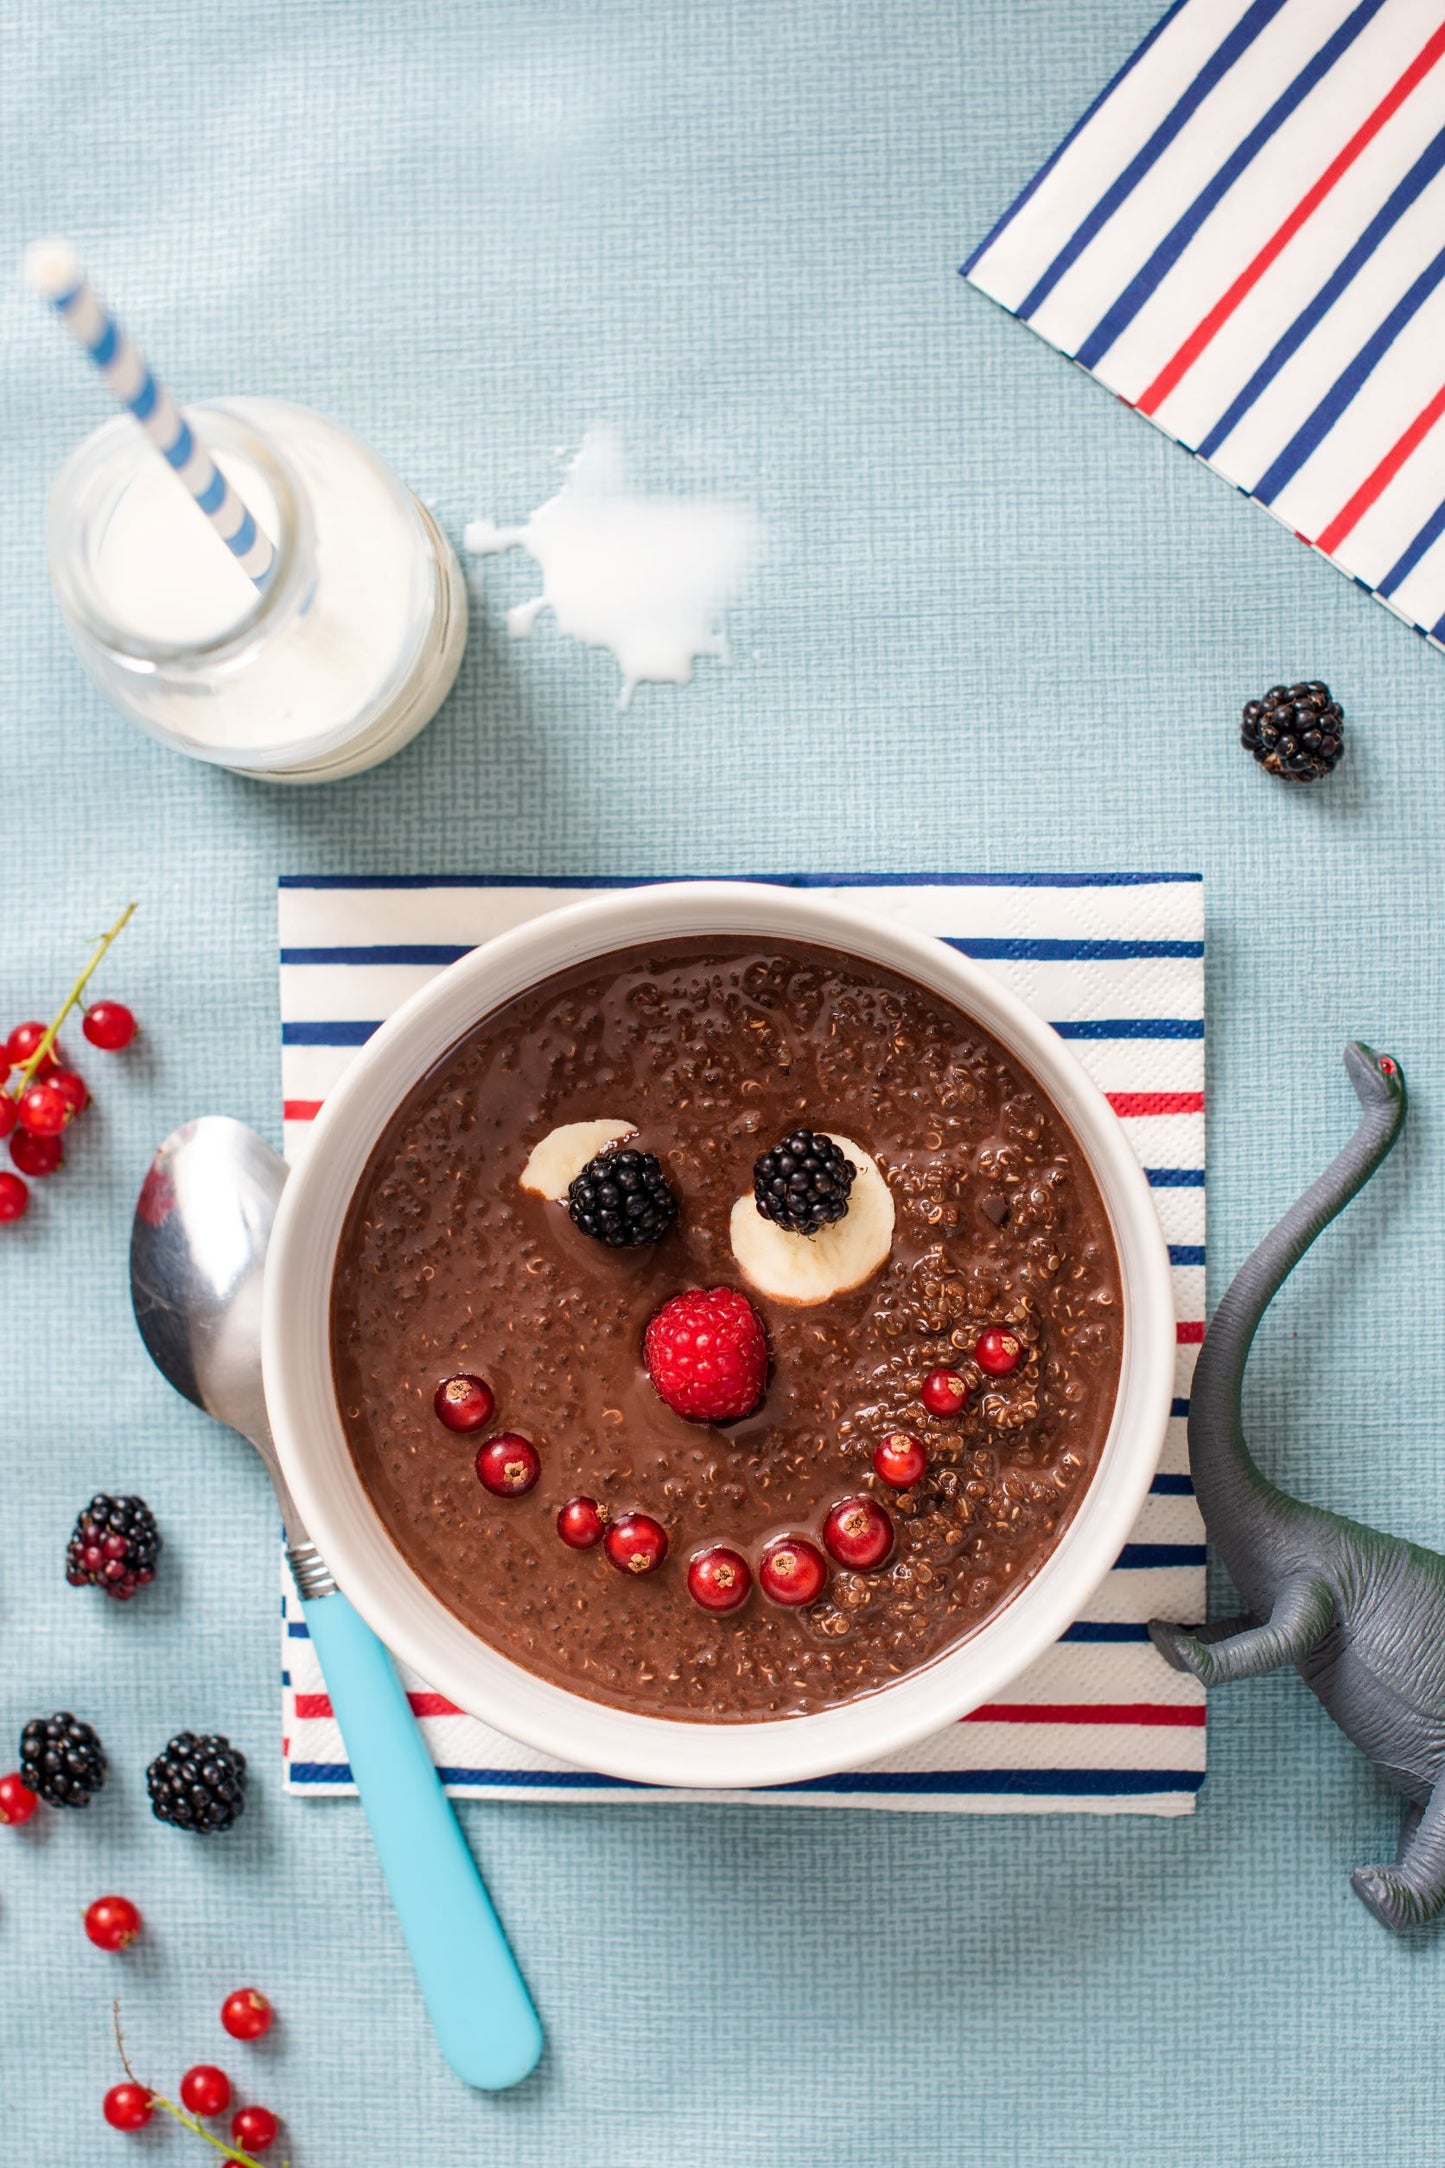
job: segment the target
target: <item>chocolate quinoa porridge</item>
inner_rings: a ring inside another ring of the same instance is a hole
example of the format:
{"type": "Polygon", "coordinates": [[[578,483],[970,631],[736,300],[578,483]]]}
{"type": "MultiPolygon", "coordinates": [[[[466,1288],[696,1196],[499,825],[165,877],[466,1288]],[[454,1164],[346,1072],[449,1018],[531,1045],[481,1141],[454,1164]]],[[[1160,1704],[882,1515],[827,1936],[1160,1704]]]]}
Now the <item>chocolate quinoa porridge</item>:
{"type": "Polygon", "coordinates": [[[819,948],[724,939],[661,942],[576,966],[485,1017],[415,1087],[383,1132],[351,1202],[332,1283],[332,1352],[338,1402],[359,1475],[393,1540],[418,1574],[468,1627],[526,1669],[602,1702],[655,1715],[728,1721],[810,1712],[872,1691],[936,1658],[990,1617],[1040,1566],[1087,1489],[1108,1433],[1123,1340],[1118,1265],[1103,1203],[1077,1143],[1052,1105],[989,1035],[943,999],[886,971],[819,948]],[[882,1264],[862,1283],[810,1302],[778,1299],[742,1270],[732,1244],[739,1215],[772,1245],[764,1278],[844,1270],[882,1205],[882,1264]],[[580,1185],[536,1194],[519,1186],[534,1150],[564,1125],[608,1121],[618,1133],[580,1185]],[[828,1223],[808,1234],[753,1205],[755,1161],[798,1131],[813,1131],[813,1158],[770,1161],[773,1197],[828,1223]],[[686,1417],[716,1391],[756,1411],[715,1423],[686,1417]],[[623,1206],[606,1161],[630,1150],[636,1174],[623,1206]],[[839,1160],[853,1168],[854,1186],[838,1218],[839,1160]],[[734,1290],[708,1306],[685,1290],[734,1290]],[[711,1376],[702,1326],[725,1375],[711,1376]]]}

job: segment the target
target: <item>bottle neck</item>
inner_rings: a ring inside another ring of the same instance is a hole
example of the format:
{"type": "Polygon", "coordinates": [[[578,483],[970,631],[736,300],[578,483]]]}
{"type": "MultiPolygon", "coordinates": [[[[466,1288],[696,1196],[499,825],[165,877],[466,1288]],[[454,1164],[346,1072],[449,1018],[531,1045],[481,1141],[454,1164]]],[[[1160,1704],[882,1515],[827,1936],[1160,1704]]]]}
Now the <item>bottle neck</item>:
{"type": "Polygon", "coordinates": [[[316,578],[314,527],[307,492],[290,462],[251,418],[219,403],[192,408],[187,419],[225,469],[276,546],[275,565],[263,590],[255,587],[178,479],[124,415],[83,442],[57,477],[50,498],[47,541],[52,583],[76,637],[117,670],[203,683],[209,674],[225,670],[276,635],[305,604],[316,578]]]}

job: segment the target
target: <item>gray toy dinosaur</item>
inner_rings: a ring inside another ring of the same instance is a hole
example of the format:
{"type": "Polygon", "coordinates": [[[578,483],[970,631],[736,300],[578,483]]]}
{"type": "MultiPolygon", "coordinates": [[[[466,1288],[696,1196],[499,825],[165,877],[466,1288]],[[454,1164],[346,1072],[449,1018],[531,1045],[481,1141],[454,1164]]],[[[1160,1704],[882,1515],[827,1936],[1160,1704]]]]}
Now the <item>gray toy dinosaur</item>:
{"type": "Polygon", "coordinates": [[[1266,1480],[1249,1454],[1240,1418],[1243,1377],[1254,1334],[1271,1300],[1312,1243],[1379,1167],[1400,1133],[1407,1105],[1403,1076],[1393,1059],[1351,1042],[1343,1060],[1364,1112],[1354,1137],[1242,1265],[1215,1312],[1193,1376],[1188,1433],[1193,1480],[1212,1542],[1248,1607],[1247,1615],[1192,1629],[1156,1619],[1148,1630],[1167,1662],[1211,1686],[1256,1676],[1292,1661],[1335,1722],[1407,1803],[1396,1863],[1356,1869],[1351,1885],[1378,1919],[1397,1932],[1430,1919],[1445,1905],[1445,1643],[1445,1557],[1291,1498],[1266,1480]]]}

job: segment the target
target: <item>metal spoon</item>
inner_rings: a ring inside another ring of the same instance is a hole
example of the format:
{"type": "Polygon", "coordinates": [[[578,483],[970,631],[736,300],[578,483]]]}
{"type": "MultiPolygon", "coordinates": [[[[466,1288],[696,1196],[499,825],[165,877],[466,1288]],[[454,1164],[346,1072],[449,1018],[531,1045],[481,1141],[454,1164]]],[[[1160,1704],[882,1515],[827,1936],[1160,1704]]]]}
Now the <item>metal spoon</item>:
{"type": "Polygon", "coordinates": [[[266,1249],[288,1168],[264,1140],[235,1119],[207,1116],[177,1129],[158,1150],[139,1196],[132,1231],[130,1276],[134,1312],[144,1345],[167,1380],[197,1407],[250,1440],[267,1466],[280,1506],[291,1564],[336,1717],[430,2015],[449,2064],[471,2085],[496,2090],[516,2084],[534,2068],[544,2043],[539,2020],[386,1650],[345,1599],[307,1535],[281,1474],[266,1412],[260,1355],[261,1291],[266,1249]]]}

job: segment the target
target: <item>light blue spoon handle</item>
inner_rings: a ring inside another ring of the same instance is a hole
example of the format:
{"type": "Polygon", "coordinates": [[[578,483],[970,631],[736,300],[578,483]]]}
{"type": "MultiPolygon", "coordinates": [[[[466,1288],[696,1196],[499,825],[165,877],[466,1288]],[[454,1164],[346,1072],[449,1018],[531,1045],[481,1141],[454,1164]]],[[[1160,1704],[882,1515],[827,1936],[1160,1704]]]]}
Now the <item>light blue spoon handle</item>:
{"type": "Polygon", "coordinates": [[[515,2085],[536,2066],[543,2044],[541,2025],[449,1800],[445,1794],[389,1655],[343,1594],[333,1593],[304,1602],[303,1609],[355,1780],[426,2003],[443,2052],[454,2071],[474,2087],[495,2090],[515,2085]]]}

